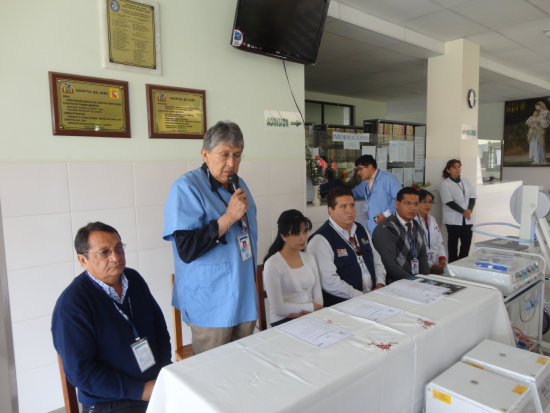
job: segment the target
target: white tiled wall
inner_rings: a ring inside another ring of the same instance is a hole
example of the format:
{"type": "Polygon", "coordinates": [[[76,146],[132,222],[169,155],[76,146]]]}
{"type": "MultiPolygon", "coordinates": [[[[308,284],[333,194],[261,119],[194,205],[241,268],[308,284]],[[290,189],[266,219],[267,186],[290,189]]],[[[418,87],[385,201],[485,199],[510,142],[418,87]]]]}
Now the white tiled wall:
{"type": "MultiPolygon", "coordinates": [[[[117,228],[127,246],[127,265],[137,269],[145,279],[164,312],[169,330],[172,334],[169,275],[173,270],[171,245],[162,240],[163,207],[170,186],[177,177],[189,170],[200,166],[200,162],[191,162],[27,163],[0,164],[0,195],[4,232],[20,413],[47,412],[61,407],[63,403],[55,351],[52,344],[50,331],[51,315],[56,299],[62,291],[81,270],[73,251],[73,240],[78,228],[91,221],[101,220],[117,228]]],[[[283,210],[291,208],[305,210],[305,175],[303,161],[244,161],[239,172],[253,193],[258,209],[259,235],[258,253],[260,263],[276,233],[276,219],[283,210]]],[[[183,340],[190,341],[190,332],[185,328],[183,340]]]]}

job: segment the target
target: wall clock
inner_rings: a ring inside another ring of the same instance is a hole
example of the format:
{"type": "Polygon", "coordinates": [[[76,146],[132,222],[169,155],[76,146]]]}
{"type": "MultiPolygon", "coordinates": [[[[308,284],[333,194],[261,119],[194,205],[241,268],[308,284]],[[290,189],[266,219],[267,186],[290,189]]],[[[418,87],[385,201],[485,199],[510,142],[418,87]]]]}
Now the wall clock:
{"type": "Polygon", "coordinates": [[[467,98],[468,105],[471,109],[472,108],[475,106],[477,100],[476,93],[474,89],[469,89],[468,91],[467,98]]]}

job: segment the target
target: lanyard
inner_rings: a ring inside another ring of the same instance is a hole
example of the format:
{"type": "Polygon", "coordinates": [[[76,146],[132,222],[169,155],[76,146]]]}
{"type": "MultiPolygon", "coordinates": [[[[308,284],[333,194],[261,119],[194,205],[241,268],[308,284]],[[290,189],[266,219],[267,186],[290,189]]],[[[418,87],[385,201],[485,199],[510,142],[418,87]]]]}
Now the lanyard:
{"type": "MultiPolygon", "coordinates": [[[[348,241],[350,240],[345,238],[339,230],[339,229],[334,226],[332,222],[329,222],[329,223],[332,227],[343,240],[349,245],[351,249],[355,252],[355,247],[348,241]]],[[[353,236],[355,237],[355,233],[352,235],[350,232],[350,237],[353,236]]]]}
{"type": "MultiPolygon", "coordinates": [[[[140,337],[133,323],[128,315],[124,313],[124,311],[119,307],[115,301],[112,301],[114,306],[127,323],[129,324],[132,329],[136,341],[140,339],[140,337]]],[[[130,310],[131,315],[132,314],[132,310],[131,301],[130,297],[128,297],[128,301],[130,310]]]]}
{"type": "Polygon", "coordinates": [[[222,197],[218,191],[219,188],[216,188],[215,192],[218,197],[223,203],[225,205],[226,209],[228,208],[228,204],[222,197]]]}
{"type": "MultiPolygon", "coordinates": [[[[98,283],[92,281],[93,285],[109,297],[109,298],[117,310],[119,312],[126,322],[128,322],[132,329],[136,341],[140,339],[139,335],[135,327],[130,318],[126,315],[115,301],[109,294],[109,293],[102,288],[98,283]]],[[[131,302],[131,298],[127,295],[129,305],[130,313],[133,317],[131,302]]],[[[86,274],[91,278],[93,277],[86,271],[86,274]]]]}
{"type": "MultiPolygon", "coordinates": [[[[363,260],[362,251],[363,250],[361,250],[361,254],[357,254],[356,248],[352,245],[348,238],[347,240],[338,229],[339,228],[335,228],[331,221],[329,223],[333,228],[348,245],[352,250],[355,254],[358,260],[359,263],[363,260]]],[[[359,241],[356,237],[356,232],[354,232],[353,235],[350,232],[350,237],[355,237],[357,242],[357,246],[361,249],[360,247],[359,241]]]]}
{"type": "Polygon", "coordinates": [[[431,237],[429,220],[429,216],[427,213],[426,217],[426,221],[419,215],[421,221],[426,230],[427,237],[426,239],[428,247],[429,250],[431,247],[431,237]]]}
{"type": "Polygon", "coordinates": [[[368,202],[373,192],[376,181],[379,175],[379,171],[377,171],[373,181],[372,188],[369,189],[369,184],[370,183],[366,182],[366,192],[365,190],[366,195],[366,199],[368,202]]]}
{"type": "MultiPolygon", "coordinates": [[[[416,239],[413,233],[413,239],[411,239],[411,238],[406,227],[400,221],[400,224],[403,228],[405,232],[407,238],[409,242],[409,244],[413,258],[417,258],[416,251],[416,239]],[[414,238],[414,243],[413,241],[414,238]]],[[[411,232],[413,231],[414,225],[412,220],[411,223],[411,232]]]]}
{"type": "Polygon", "coordinates": [[[463,198],[465,201],[466,197],[465,192],[465,187],[463,181],[459,181],[461,182],[455,182],[459,187],[461,190],[463,194],[463,198]],[[463,183],[462,184],[462,185],[459,184],[463,183]]]}

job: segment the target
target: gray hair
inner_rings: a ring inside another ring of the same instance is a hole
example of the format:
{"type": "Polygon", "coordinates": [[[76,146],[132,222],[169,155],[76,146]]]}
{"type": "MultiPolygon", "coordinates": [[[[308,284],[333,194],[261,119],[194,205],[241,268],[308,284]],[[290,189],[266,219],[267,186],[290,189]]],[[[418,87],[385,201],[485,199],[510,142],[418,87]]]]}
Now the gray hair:
{"type": "Polygon", "coordinates": [[[202,150],[210,151],[217,145],[226,143],[244,149],[244,141],[242,132],[240,128],[237,124],[232,122],[218,121],[217,123],[208,129],[204,137],[202,150]]]}

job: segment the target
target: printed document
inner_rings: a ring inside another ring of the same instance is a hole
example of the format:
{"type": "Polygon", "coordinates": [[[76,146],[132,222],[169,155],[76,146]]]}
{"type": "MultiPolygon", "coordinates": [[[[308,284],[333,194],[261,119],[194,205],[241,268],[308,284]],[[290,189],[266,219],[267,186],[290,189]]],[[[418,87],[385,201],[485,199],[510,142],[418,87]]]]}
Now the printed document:
{"type": "Polygon", "coordinates": [[[449,289],[444,287],[422,283],[404,279],[392,283],[384,288],[374,291],[375,293],[382,294],[403,300],[419,304],[430,304],[440,300],[444,297],[445,293],[449,291],[449,289]]]}
{"type": "Polygon", "coordinates": [[[352,336],[353,334],[347,331],[317,319],[310,317],[301,317],[297,319],[274,328],[276,328],[313,346],[323,349],[327,348],[339,342],[352,336]]]}
{"type": "Polygon", "coordinates": [[[402,310],[394,308],[362,299],[358,298],[354,299],[351,299],[332,307],[338,310],[352,315],[370,320],[375,322],[380,323],[402,313],[402,310]]]}

